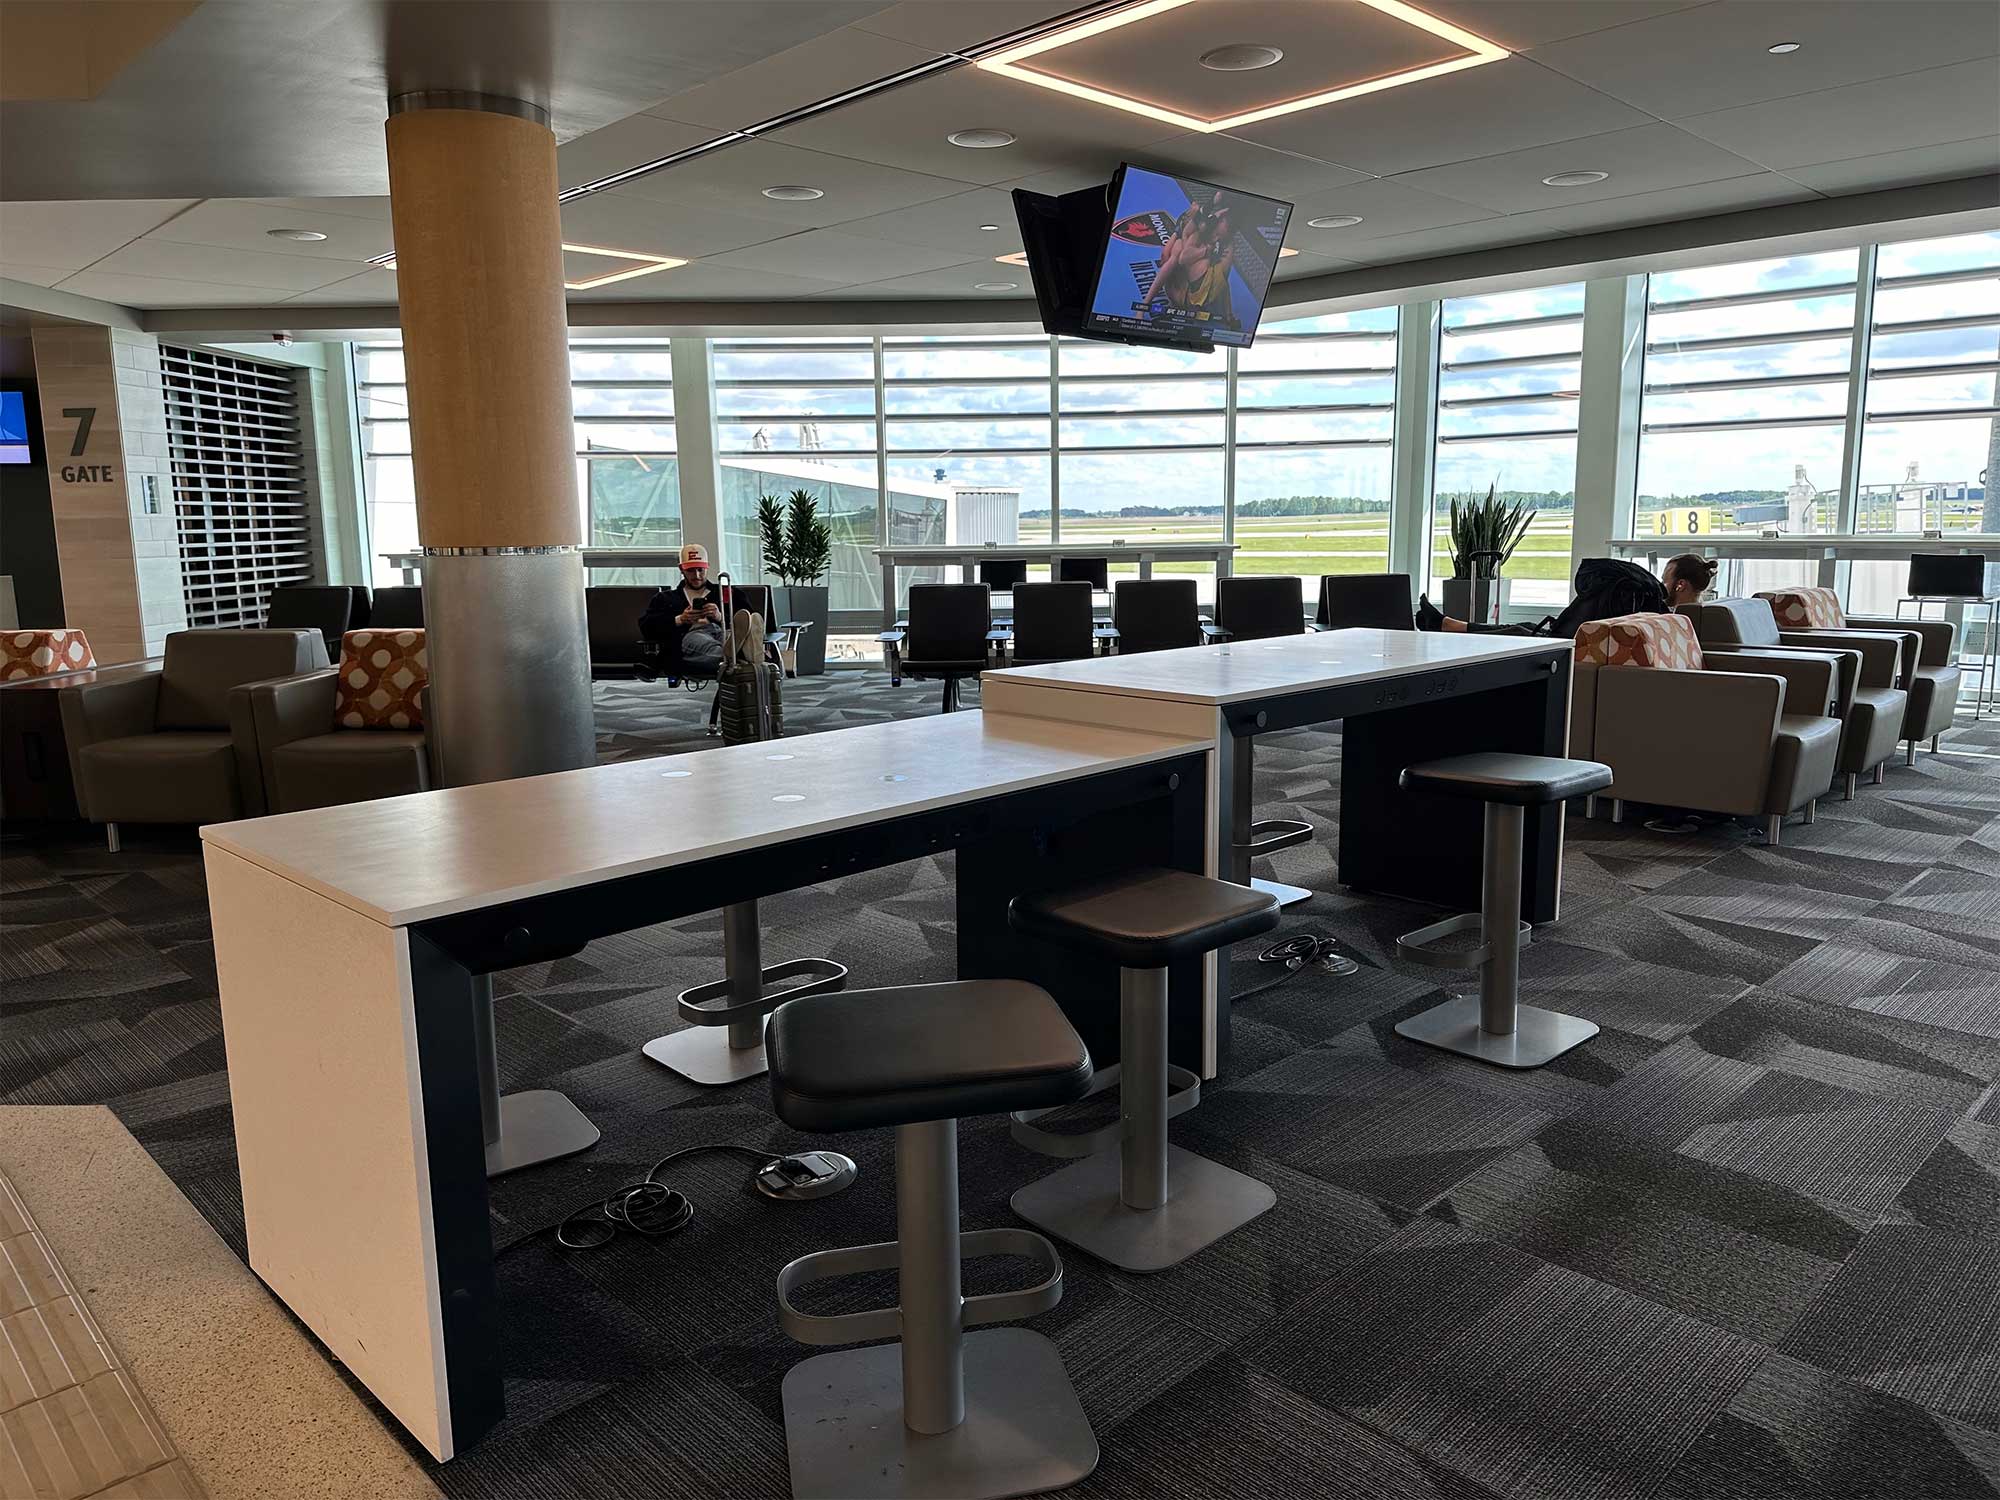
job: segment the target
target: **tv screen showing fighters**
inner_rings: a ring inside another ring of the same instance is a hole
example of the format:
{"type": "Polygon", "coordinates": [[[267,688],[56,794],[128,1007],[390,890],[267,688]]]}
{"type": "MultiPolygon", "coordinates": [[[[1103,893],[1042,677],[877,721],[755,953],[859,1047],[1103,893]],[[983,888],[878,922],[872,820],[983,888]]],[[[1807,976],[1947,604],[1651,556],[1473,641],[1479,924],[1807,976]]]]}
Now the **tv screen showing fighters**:
{"type": "Polygon", "coordinates": [[[1190,178],[1170,175],[1126,164],[1109,185],[1109,220],[1102,257],[1082,328],[1084,335],[1184,348],[1248,347],[1254,338],[1292,212],[1290,204],[1190,178]]]}

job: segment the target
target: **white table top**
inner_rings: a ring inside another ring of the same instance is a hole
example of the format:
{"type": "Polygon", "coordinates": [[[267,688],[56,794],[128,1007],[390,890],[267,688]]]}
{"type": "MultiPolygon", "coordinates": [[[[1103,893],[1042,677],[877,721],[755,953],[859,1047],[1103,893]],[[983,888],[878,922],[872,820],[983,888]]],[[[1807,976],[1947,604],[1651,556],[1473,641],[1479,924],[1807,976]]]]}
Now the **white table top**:
{"type": "Polygon", "coordinates": [[[1207,541],[1098,538],[1074,543],[995,544],[981,543],[880,546],[873,549],[879,558],[894,559],[934,558],[941,561],[956,561],[967,556],[992,560],[1037,559],[1104,555],[1112,558],[1143,553],[1155,555],[1182,554],[1204,557],[1235,553],[1239,544],[1216,541],[1207,541]]]}
{"type": "Polygon", "coordinates": [[[1352,628],[1309,634],[991,671],[983,676],[1045,687],[1215,705],[1327,689],[1444,668],[1463,663],[1571,649],[1573,642],[1560,639],[1352,628]]]}
{"type": "Polygon", "coordinates": [[[453,789],[203,827],[201,838],[384,924],[397,926],[748,849],[777,848],[794,839],[1204,750],[1208,743],[1013,716],[963,712],[453,789]]]}

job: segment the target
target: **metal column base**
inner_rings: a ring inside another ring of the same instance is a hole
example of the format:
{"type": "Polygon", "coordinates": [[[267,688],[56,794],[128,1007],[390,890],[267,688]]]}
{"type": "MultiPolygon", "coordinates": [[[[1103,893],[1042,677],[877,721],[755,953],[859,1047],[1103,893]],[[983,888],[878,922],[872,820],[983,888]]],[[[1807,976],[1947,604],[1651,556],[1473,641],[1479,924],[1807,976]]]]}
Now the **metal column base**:
{"type": "Polygon", "coordinates": [[[1276,1203],[1271,1187],[1223,1165],[1171,1145],[1167,1150],[1168,1198],[1162,1207],[1140,1211],[1122,1203],[1120,1153],[1108,1150],[1082,1160],[1017,1191],[1010,1200],[1013,1210],[1028,1222],[1110,1264],[1142,1274],[1170,1268],[1264,1213],[1276,1203]]]}
{"type": "Polygon", "coordinates": [[[761,1042],[747,1049],[730,1046],[729,1036],[734,1027],[691,1026],[681,1031],[655,1038],[642,1048],[644,1055],[698,1085],[723,1086],[756,1077],[768,1071],[765,1050],[761,1042]]]}
{"type": "Polygon", "coordinates": [[[1088,1476],[1098,1464],[1099,1447],[1053,1342],[1019,1327],[968,1333],[963,1344],[965,1420],[937,1435],[913,1432],[904,1422],[900,1346],[892,1343],[815,1356],[791,1368],[781,1386],[793,1497],[797,1500],[991,1500],[1064,1489],[1088,1476]]]}
{"type": "Polygon", "coordinates": [[[1503,1067],[1522,1069],[1540,1066],[1596,1035],[1600,1028],[1595,1022],[1526,1005],[1516,1007],[1514,1032],[1504,1034],[1485,1031],[1480,1026],[1480,999],[1475,995],[1455,999],[1398,1023],[1394,1029],[1401,1037],[1503,1067]]]}
{"type": "Polygon", "coordinates": [[[486,1171],[490,1177],[581,1152],[599,1142],[600,1132],[563,1093],[552,1090],[527,1090],[499,1098],[500,1138],[486,1145],[486,1171]]]}

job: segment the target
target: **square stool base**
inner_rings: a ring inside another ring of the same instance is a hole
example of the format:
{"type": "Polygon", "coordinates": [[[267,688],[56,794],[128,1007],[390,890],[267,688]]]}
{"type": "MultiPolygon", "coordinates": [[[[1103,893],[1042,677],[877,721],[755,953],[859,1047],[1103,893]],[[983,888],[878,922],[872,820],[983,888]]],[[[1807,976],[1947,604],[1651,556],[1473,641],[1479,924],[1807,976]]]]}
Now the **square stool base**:
{"type": "Polygon", "coordinates": [[[644,1055],[696,1084],[711,1087],[732,1084],[762,1075],[768,1070],[764,1046],[740,1049],[728,1045],[729,1026],[691,1026],[655,1039],[643,1046],[644,1055]]]}
{"type": "Polygon", "coordinates": [[[996,1500],[1063,1489],[1087,1477],[1098,1465],[1099,1447],[1052,1341],[1020,1327],[971,1332],[963,1340],[966,1420],[949,1432],[931,1435],[912,1432],[903,1422],[900,1344],[889,1343],[819,1355],[792,1367],[783,1380],[782,1396],[793,1500],[996,1500]]]}
{"type": "Polygon", "coordinates": [[[599,1142],[600,1132],[563,1093],[551,1090],[526,1090],[500,1098],[501,1139],[486,1146],[486,1174],[491,1177],[583,1151],[599,1142]]]}
{"type": "Polygon", "coordinates": [[[1275,1206],[1275,1193],[1267,1184],[1208,1159],[1170,1145],[1168,1153],[1168,1202],[1157,1210],[1134,1210],[1120,1200],[1120,1152],[1115,1149],[1098,1152],[1017,1191],[1010,1200],[1014,1212],[1044,1231],[1120,1268],[1141,1273],[1157,1272],[1174,1266],[1275,1206]]]}
{"type": "Polygon", "coordinates": [[[1590,1021],[1525,1005],[1517,1006],[1516,1031],[1502,1035],[1480,1029],[1480,1002],[1476,995],[1457,998],[1396,1024],[1396,1033],[1414,1041],[1504,1067],[1520,1069],[1539,1067],[1597,1034],[1600,1028],[1590,1021]]]}
{"type": "Polygon", "coordinates": [[[1310,900],[1316,893],[1309,888],[1259,877],[1252,879],[1250,883],[1252,888],[1274,896],[1282,909],[1310,900]]]}

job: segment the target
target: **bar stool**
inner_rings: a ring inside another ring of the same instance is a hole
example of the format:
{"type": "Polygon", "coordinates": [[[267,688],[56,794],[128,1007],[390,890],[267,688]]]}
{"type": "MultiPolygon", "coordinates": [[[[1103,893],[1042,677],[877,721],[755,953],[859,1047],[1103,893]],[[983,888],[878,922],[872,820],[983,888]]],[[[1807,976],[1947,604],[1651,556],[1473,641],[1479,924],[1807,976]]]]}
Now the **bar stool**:
{"type": "Polygon", "coordinates": [[[1510,1068],[1537,1068],[1598,1033],[1596,1022],[1518,1004],[1519,950],[1530,940],[1531,926],[1520,919],[1525,810],[1597,792],[1612,783],[1612,769],[1598,762],[1482,751],[1404,768],[1398,781],[1403,790],[1482,801],[1485,805],[1482,911],[1439,920],[1395,939],[1400,956],[1427,966],[1481,971],[1479,995],[1457,998],[1396,1024],[1397,1034],[1434,1047],[1510,1068]],[[1477,947],[1448,951],[1433,945],[1468,930],[1481,934],[1477,947]]]}
{"type": "Polygon", "coordinates": [[[1052,998],[1032,983],[988,980],[866,990],[789,1001],[771,1019],[768,1044],[773,1107],[786,1124],[810,1132],[896,1126],[897,1240],[810,1254],[785,1265],[776,1282],[780,1327],[798,1342],[820,1345],[887,1339],[897,1341],[811,1357],[786,1373],[782,1393],[793,1496],[985,1500],[1061,1489],[1088,1476],[1098,1463],[1098,1444],[1051,1340],[1021,1328],[966,1331],[1043,1312],[1061,1300],[1063,1266],[1053,1244],[1033,1231],[1009,1228],[960,1233],[955,1125],[961,1116],[1059,1104],[1081,1097],[1092,1079],[1089,1053],[1052,998]],[[898,1306],[824,1317],[799,1311],[792,1294],[811,1282],[894,1267],[898,1273],[898,1306]],[[1002,1254],[1032,1258],[1042,1278],[1024,1290],[962,1297],[961,1258],[1002,1254]]]}
{"type": "Polygon", "coordinates": [[[487,1175],[493,1177],[583,1151],[599,1142],[600,1131],[567,1096],[556,1090],[534,1089],[501,1095],[495,1029],[493,977],[487,974],[472,976],[473,1024],[487,1175]]]}
{"type": "Polygon", "coordinates": [[[1276,926],[1280,905],[1269,893],[1180,871],[1147,870],[1092,885],[1015,899],[1009,911],[1015,931],[1119,963],[1121,1062],[1110,1073],[1121,1086],[1120,1123],[1067,1141],[1033,1125],[1044,1111],[1015,1113],[1014,1137],[1042,1154],[1084,1158],[1014,1193],[1011,1206],[1026,1220],[1120,1268],[1147,1273],[1173,1266],[1274,1206],[1270,1187],[1233,1169],[1168,1144],[1167,1123],[1199,1101],[1199,1080],[1192,1072],[1168,1063],[1168,966],[1176,960],[1199,956],[1276,926]]]}
{"type": "Polygon", "coordinates": [[[688,988],[677,995],[677,1009],[688,1028],[653,1039],[642,1048],[646,1056],[695,1083],[718,1087],[754,1077],[766,1071],[764,1032],[767,1017],[786,1001],[843,989],[849,968],[829,959],[809,958],[763,965],[758,902],[752,898],[723,908],[724,978],[688,988]]]}

